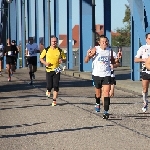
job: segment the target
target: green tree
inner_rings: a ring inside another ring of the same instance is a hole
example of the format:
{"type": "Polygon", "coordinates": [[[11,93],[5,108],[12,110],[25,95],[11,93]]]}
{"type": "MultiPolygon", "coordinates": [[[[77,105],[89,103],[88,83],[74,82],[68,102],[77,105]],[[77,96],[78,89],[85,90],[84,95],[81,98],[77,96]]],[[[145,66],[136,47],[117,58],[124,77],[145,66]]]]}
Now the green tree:
{"type": "Polygon", "coordinates": [[[130,46],[130,42],[131,36],[130,32],[131,28],[130,15],[131,14],[130,9],[128,5],[125,5],[126,9],[125,11],[125,15],[123,19],[123,23],[125,23],[125,27],[121,28],[117,28],[116,31],[118,33],[117,35],[113,35],[112,38],[112,46],[120,46],[118,47],[125,46],[130,46]]]}

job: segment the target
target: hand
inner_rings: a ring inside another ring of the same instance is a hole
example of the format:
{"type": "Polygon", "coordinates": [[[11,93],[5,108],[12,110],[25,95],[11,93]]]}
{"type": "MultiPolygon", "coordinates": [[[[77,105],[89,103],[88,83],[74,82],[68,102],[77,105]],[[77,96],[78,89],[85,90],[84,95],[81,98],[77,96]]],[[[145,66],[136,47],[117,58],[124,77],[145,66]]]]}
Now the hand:
{"type": "Polygon", "coordinates": [[[96,49],[89,49],[87,52],[87,56],[89,57],[93,57],[96,53],[96,49]]]}
{"type": "Polygon", "coordinates": [[[110,64],[111,69],[115,69],[114,68],[113,64],[110,64]]]}
{"type": "Polygon", "coordinates": [[[46,61],[45,66],[49,67],[48,66],[52,63],[47,63],[46,61]]]}
{"type": "Polygon", "coordinates": [[[60,65],[62,63],[62,59],[60,57],[59,61],[60,65]]]}

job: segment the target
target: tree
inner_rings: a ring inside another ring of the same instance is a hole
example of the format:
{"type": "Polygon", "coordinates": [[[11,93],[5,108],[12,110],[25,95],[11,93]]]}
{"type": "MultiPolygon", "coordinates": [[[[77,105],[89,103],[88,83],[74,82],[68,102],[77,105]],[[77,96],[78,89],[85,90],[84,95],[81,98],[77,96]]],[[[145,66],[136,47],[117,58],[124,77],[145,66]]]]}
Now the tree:
{"type": "Polygon", "coordinates": [[[131,30],[130,15],[131,14],[130,9],[128,5],[124,5],[126,6],[125,15],[123,19],[123,23],[125,23],[125,27],[121,28],[117,28],[116,31],[118,34],[119,35],[113,35],[112,38],[112,46],[120,46],[118,47],[125,46],[130,46],[130,41],[131,37],[130,30],[131,30]]]}

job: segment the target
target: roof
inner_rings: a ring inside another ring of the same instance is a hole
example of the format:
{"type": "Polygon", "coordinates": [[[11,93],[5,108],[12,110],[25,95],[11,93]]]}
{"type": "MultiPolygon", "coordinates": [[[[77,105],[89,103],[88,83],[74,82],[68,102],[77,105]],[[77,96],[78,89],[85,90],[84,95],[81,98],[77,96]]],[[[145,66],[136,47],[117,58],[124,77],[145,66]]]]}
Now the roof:
{"type": "MultiPolygon", "coordinates": [[[[75,25],[72,30],[72,40],[74,41],[73,48],[79,48],[79,43],[80,45],[79,41],[80,43],[79,38],[79,25],[75,25]]],[[[95,32],[96,32],[100,35],[104,34],[104,25],[100,24],[96,24],[98,25],[95,25],[95,32]]],[[[67,34],[66,36],[64,35],[59,35],[61,36],[63,40],[60,44],[59,46],[62,48],[66,48],[67,46],[67,34]]],[[[112,31],[111,30],[111,35],[114,35],[112,36],[116,35],[116,36],[120,33],[116,33],[112,31]]]]}

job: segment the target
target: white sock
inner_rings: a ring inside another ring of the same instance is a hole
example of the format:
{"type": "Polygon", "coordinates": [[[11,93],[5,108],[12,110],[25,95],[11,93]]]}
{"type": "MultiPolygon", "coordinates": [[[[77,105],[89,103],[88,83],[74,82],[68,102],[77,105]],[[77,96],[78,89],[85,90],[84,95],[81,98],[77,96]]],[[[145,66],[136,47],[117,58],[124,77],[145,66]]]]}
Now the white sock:
{"type": "Polygon", "coordinates": [[[147,100],[148,92],[144,93],[143,94],[143,101],[145,105],[147,101],[145,100],[147,100]]]}

